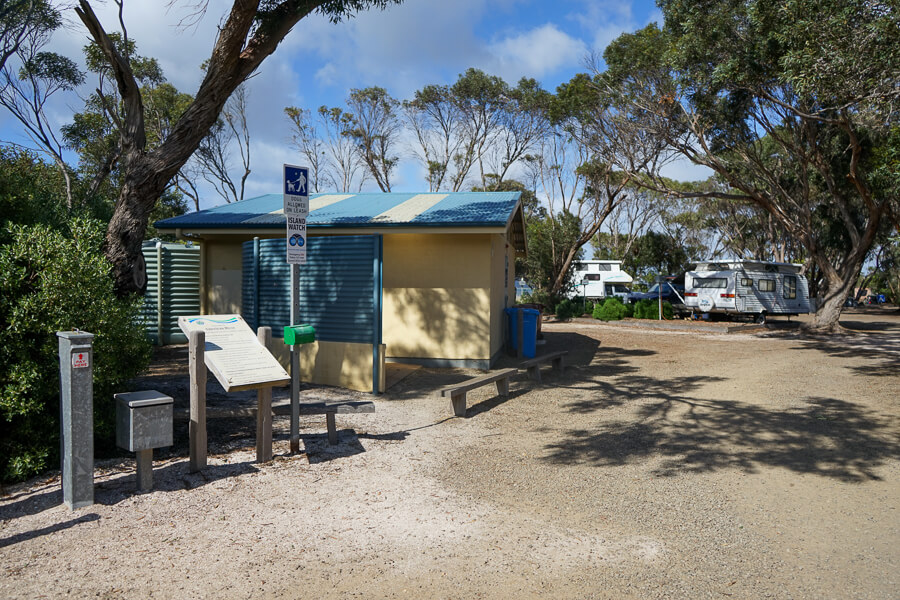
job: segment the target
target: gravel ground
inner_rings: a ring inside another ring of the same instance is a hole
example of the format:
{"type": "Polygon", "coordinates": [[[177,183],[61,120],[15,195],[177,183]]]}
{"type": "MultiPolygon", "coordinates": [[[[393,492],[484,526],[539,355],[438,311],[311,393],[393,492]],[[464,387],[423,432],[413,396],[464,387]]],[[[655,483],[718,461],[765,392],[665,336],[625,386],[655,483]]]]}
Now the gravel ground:
{"type": "MultiPolygon", "coordinates": [[[[385,597],[496,598],[900,598],[900,313],[871,309],[849,312],[843,321],[858,332],[819,340],[785,327],[730,333],[682,324],[663,329],[580,320],[568,324],[543,323],[546,342],[538,352],[569,349],[569,369],[562,375],[545,370],[543,385],[515,376],[508,401],[487,386],[470,393],[467,418],[453,418],[449,400],[432,396],[437,387],[474,375],[475,371],[419,369],[375,400],[376,414],[338,416],[339,445],[326,444],[324,417],[302,419],[302,454],[288,455],[287,419],[276,419],[275,461],[255,464],[252,419],[210,420],[210,465],[202,474],[188,474],[185,425],[176,426],[176,445],[154,463],[154,492],[136,495],[133,460],[103,461],[96,472],[96,505],[73,511],[62,505],[58,475],[10,488],[0,500],[0,597],[201,598],[385,597]]],[[[186,402],[185,367],[177,349],[162,357],[144,380],[186,402]]],[[[210,403],[251,403],[252,395],[218,395],[211,389],[210,403]]],[[[311,387],[303,394],[318,398],[357,395],[311,387]]]]}

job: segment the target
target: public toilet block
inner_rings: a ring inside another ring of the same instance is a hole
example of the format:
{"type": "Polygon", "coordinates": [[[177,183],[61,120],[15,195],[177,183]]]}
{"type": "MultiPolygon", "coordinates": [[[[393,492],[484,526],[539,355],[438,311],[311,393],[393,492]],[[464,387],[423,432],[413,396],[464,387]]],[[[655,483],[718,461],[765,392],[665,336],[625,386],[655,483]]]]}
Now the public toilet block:
{"type": "MultiPolygon", "coordinates": [[[[314,325],[317,340],[300,348],[302,380],[366,391],[381,391],[385,361],[427,366],[490,368],[504,348],[506,329],[504,309],[515,303],[514,272],[515,259],[525,255],[525,226],[519,192],[311,194],[307,225],[309,238],[308,263],[301,266],[300,322],[314,325]],[[375,314],[373,323],[368,321],[369,310],[375,314]]],[[[253,326],[271,326],[276,334],[289,324],[289,285],[282,194],[271,194],[156,222],[156,229],[199,244],[201,314],[240,314],[253,326]]],[[[271,350],[287,365],[287,348],[279,338],[271,350]]]]}

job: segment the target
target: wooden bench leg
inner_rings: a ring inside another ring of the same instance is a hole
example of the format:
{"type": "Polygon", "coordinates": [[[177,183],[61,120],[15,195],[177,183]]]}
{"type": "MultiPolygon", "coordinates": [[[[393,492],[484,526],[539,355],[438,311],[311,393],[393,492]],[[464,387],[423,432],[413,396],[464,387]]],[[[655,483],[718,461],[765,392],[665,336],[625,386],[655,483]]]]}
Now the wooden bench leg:
{"type": "Polygon", "coordinates": [[[466,393],[462,392],[451,396],[451,400],[455,416],[465,417],[466,411],[466,393]]]}
{"type": "Polygon", "coordinates": [[[338,438],[336,428],[336,422],[334,413],[326,413],[326,419],[328,435],[328,441],[330,445],[334,445],[338,443],[338,438]]]}
{"type": "Polygon", "coordinates": [[[273,457],[272,434],[272,411],[271,407],[272,391],[271,387],[259,388],[258,393],[256,444],[256,450],[257,462],[262,463],[271,461],[273,457]]]}
{"type": "Polygon", "coordinates": [[[553,368],[561,373],[563,373],[565,369],[564,358],[563,356],[559,356],[559,357],[553,360],[553,368]]]}
{"type": "Polygon", "coordinates": [[[496,385],[497,389],[499,395],[503,397],[509,397],[509,378],[505,378],[496,381],[496,385]]]}
{"type": "Polygon", "coordinates": [[[535,381],[539,383],[543,380],[541,380],[540,365],[534,365],[529,367],[528,368],[528,373],[530,378],[535,381]]]}

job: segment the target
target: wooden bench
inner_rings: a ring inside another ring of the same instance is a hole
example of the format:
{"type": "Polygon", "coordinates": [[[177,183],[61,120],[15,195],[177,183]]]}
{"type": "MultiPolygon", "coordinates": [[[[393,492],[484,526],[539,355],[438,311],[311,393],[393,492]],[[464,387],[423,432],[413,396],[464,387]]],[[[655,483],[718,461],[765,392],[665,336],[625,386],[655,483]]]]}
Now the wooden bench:
{"type": "Polygon", "coordinates": [[[520,364],[520,368],[526,368],[528,372],[529,377],[537,382],[541,382],[540,366],[545,363],[551,362],[554,369],[562,373],[565,369],[564,357],[570,352],[567,351],[558,351],[546,354],[524,361],[520,364]]]}
{"type": "MultiPolygon", "coordinates": [[[[335,414],[348,414],[375,413],[374,403],[370,401],[346,401],[342,402],[300,402],[300,415],[325,415],[328,433],[329,444],[334,445],[338,442],[335,418],[335,414]]],[[[206,418],[232,418],[255,417],[258,410],[254,407],[238,408],[208,407],[206,418]]],[[[291,408],[290,403],[275,405],[272,408],[273,415],[282,416],[289,416],[291,408]]],[[[176,415],[180,418],[189,418],[185,413],[176,415]]]]}
{"type": "Polygon", "coordinates": [[[517,373],[518,369],[514,368],[507,368],[490,373],[464,381],[454,385],[445,387],[438,391],[439,398],[450,396],[455,416],[465,416],[466,410],[466,395],[468,391],[492,383],[496,383],[498,394],[503,397],[509,397],[509,379],[511,375],[517,373]]]}
{"type": "MultiPolygon", "coordinates": [[[[328,435],[328,441],[331,446],[338,442],[335,418],[335,414],[352,414],[375,413],[375,404],[370,401],[345,401],[341,402],[303,402],[299,403],[300,415],[325,415],[328,435]]],[[[273,407],[273,414],[278,415],[290,415],[291,405],[287,404],[273,407]]]]}

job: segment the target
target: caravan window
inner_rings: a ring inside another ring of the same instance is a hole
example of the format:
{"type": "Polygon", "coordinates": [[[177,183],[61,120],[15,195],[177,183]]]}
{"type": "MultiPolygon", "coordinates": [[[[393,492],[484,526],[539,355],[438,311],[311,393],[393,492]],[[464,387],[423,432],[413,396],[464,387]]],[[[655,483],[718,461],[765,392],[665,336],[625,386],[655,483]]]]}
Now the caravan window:
{"type": "Polygon", "coordinates": [[[695,277],[693,280],[693,288],[727,288],[727,278],[703,278],[695,277]]]}
{"type": "Polygon", "coordinates": [[[760,279],[758,282],[758,287],[760,291],[767,292],[774,292],[776,288],[776,283],[774,279],[760,279]]]}
{"type": "Polygon", "coordinates": [[[753,282],[752,278],[741,278],[741,285],[747,287],[752,287],[753,283],[753,282]]]}
{"type": "Polygon", "coordinates": [[[794,276],[785,276],[784,281],[784,288],[783,295],[785,299],[796,299],[796,294],[797,278],[794,276]]]}
{"type": "Polygon", "coordinates": [[[584,278],[585,281],[600,281],[601,279],[601,275],[597,274],[586,274],[584,278]]]}

